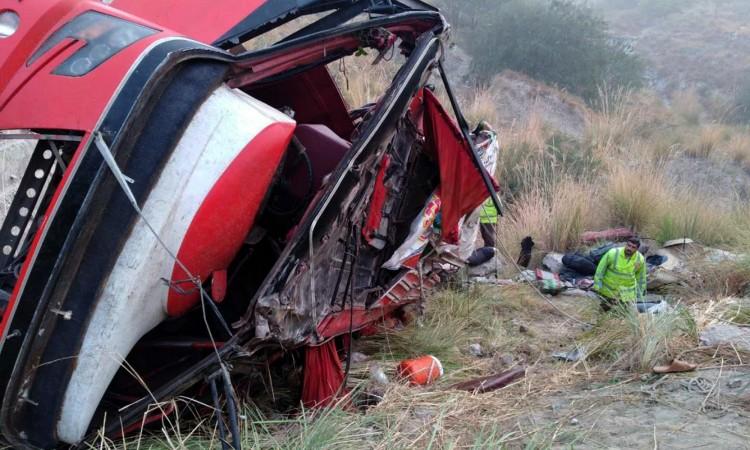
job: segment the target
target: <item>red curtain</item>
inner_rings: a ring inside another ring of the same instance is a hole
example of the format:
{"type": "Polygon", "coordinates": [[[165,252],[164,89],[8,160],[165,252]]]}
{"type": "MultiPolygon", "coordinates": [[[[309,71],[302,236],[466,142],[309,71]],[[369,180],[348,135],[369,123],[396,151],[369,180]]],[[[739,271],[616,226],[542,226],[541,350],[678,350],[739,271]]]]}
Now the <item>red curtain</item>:
{"type": "Polygon", "coordinates": [[[330,406],[336,402],[335,396],[344,380],[342,365],[337,352],[334,340],[330,340],[325,344],[315,347],[307,347],[305,354],[305,363],[302,399],[304,406],[309,408],[330,406]]]}
{"type": "Polygon", "coordinates": [[[469,145],[463,137],[459,129],[431,91],[424,89],[425,108],[424,131],[428,147],[434,150],[437,155],[441,181],[439,194],[442,202],[442,219],[443,241],[455,244],[459,239],[458,225],[460,218],[474,210],[486,200],[489,194],[480,174],[471,157],[469,145]]]}

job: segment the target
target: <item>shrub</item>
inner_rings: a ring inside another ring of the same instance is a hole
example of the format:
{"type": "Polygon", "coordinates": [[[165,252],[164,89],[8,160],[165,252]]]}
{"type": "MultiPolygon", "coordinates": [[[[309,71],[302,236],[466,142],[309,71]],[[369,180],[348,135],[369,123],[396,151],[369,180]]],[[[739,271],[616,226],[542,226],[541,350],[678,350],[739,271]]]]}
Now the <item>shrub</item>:
{"type": "Polygon", "coordinates": [[[459,37],[474,58],[474,67],[481,76],[488,78],[505,69],[515,70],[551,84],[557,85],[590,100],[596,99],[598,86],[605,84],[612,86],[639,86],[642,81],[642,64],[630,49],[627,43],[614,38],[609,34],[606,22],[597,16],[587,7],[568,0],[474,0],[461,3],[461,9],[474,11],[475,16],[470,19],[449,6],[447,12],[458,20],[459,37]]]}

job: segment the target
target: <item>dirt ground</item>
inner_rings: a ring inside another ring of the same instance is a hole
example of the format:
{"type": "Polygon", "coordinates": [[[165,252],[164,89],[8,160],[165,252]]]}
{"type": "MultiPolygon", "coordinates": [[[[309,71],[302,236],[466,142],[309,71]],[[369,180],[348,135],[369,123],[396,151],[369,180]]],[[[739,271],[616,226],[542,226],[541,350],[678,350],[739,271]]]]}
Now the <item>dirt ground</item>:
{"type": "MultiPolygon", "coordinates": [[[[593,448],[707,448],[750,449],[750,365],[739,367],[727,363],[723,367],[720,359],[689,373],[664,375],[611,372],[602,374],[597,368],[581,364],[571,369],[573,363],[556,361],[550,358],[540,358],[529,370],[543,375],[528,383],[537,384],[556,372],[567,372],[565,376],[574,378],[570,384],[559,385],[542,395],[532,396],[524,407],[526,411],[504,425],[520,430],[541,430],[518,443],[523,446],[593,448]]],[[[537,338],[532,335],[530,346],[536,340],[551,342],[570,344],[579,340],[583,333],[580,327],[549,311],[527,325],[530,330],[549,330],[537,338]]],[[[581,310],[581,302],[594,303],[589,298],[559,296],[551,300],[565,311],[581,310]]]]}
{"type": "MultiPolygon", "coordinates": [[[[538,439],[548,440],[552,447],[567,446],[578,448],[705,448],[750,449],[750,367],[722,367],[719,361],[719,367],[706,367],[690,373],[665,375],[612,374],[609,380],[584,381],[570,386],[565,390],[532,400],[528,412],[515,420],[518,429],[540,428],[547,431],[538,434],[538,439]]],[[[560,341],[575,341],[581,334],[578,327],[567,325],[568,333],[560,333],[561,327],[552,327],[560,341]]],[[[573,310],[584,299],[562,296],[552,300],[565,310],[573,310]]],[[[571,364],[541,360],[536,370],[545,371],[559,369],[571,364]]],[[[543,326],[550,323],[546,320],[530,326],[543,326]]],[[[584,369],[580,369],[580,378],[585,379],[584,369]]]]}
{"type": "Polygon", "coordinates": [[[609,386],[596,384],[579,386],[568,392],[550,397],[551,407],[543,409],[534,409],[520,420],[553,430],[558,436],[554,445],[571,445],[577,448],[709,448],[744,449],[750,448],[750,372],[747,368],[722,370],[718,368],[685,374],[647,377],[609,386]]]}

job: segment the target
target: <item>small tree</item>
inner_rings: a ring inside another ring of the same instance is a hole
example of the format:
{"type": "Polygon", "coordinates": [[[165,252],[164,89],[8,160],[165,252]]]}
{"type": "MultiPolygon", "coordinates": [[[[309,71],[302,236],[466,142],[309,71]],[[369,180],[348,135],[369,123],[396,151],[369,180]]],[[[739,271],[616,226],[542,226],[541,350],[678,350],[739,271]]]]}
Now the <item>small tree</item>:
{"type": "Polygon", "coordinates": [[[607,23],[593,13],[591,9],[568,0],[468,0],[447,5],[445,10],[451,20],[455,19],[460,42],[473,55],[475,71],[482,78],[487,79],[507,68],[525,73],[532,77],[568,90],[589,100],[595,99],[598,93],[598,86],[605,84],[612,87],[625,86],[638,87],[642,81],[642,64],[626,41],[613,38],[609,33],[607,23]]]}

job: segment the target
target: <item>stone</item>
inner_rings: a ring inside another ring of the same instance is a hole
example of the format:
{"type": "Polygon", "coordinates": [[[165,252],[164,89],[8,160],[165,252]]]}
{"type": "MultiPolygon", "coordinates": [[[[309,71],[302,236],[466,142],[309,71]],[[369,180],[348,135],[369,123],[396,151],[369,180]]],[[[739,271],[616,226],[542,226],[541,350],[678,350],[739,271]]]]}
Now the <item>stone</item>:
{"type": "Polygon", "coordinates": [[[700,333],[699,338],[701,345],[712,347],[722,345],[732,345],[739,350],[750,351],[750,328],[741,328],[737,326],[723,323],[720,323],[707,328],[700,333]]]}
{"type": "Polygon", "coordinates": [[[560,253],[551,252],[546,255],[543,259],[542,264],[551,272],[557,274],[561,272],[564,268],[563,264],[562,259],[564,255],[560,253]]]}

